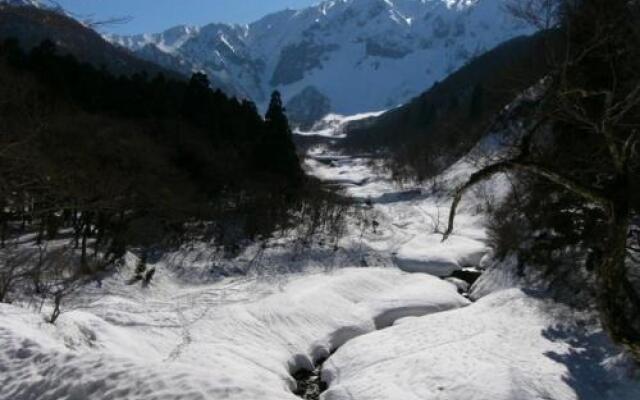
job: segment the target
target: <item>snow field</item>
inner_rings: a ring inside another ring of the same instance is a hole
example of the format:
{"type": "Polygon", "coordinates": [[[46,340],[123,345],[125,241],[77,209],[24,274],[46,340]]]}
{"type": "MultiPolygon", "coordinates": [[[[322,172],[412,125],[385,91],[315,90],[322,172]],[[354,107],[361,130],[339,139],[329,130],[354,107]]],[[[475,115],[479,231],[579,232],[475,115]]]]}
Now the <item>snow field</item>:
{"type": "MultiPolygon", "coordinates": [[[[470,193],[462,202],[456,221],[454,233],[446,242],[442,242],[442,233],[446,228],[451,199],[447,191],[434,193],[427,184],[402,186],[393,182],[386,172],[376,171],[376,161],[365,158],[352,158],[328,153],[320,147],[311,151],[311,156],[305,161],[308,171],[324,181],[338,184],[343,187],[347,195],[360,202],[371,204],[370,216],[378,224],[374,232],[349,232],[353,246],[361,246],[392,260],[397,267],[408,272],[421,272],[447,278],[454,271],[469,266],[478,266],[482,258],[487,254],[486,235],[483,225],[483,214],[477,210],[481,202],[470,193]]],[[[453,189],[475,170],[470,163],[463,160],[455,164],[440,177],[440,186],[453,189]]],[[[506,191],[505,182],[501,179],[496,179],[485,186],[490,195],[500,197],[506,191]]]]}
{"type": "Polygon", "coordinates": [[[401,320],[393,327],[354,339],[340,349],[324,364],[323,378],[331,386],[321,399],[328,400],[356,399],[361,400],[536,400],[544,399],[575,400],[638,399],[640,395],[640,381],[622,372],[627,361],[611,355],[617,352],[602,332],[596,328],[588,328],[576,321],[576,313],[554,302],[533,296],[517,288],[494,292],[468,307],[439,314],[401,320]]]}
{"type": "MultiPolygon", "coordinates": [[[[308,170],[320,178],[344,187],[346,194],[368,205],[368,218],[377,223],[374,230],[361,231],[352,225],[340,245],[346,256],[328,262],[320,252],[301,261],[292,261],[285,239],[266,251],[265,275],[221,279],[209,273],[214,266],[205,247],[163,258],[149,289],[125,285],[137,262],[131,255],[121,273],[103,281],[101,287],[87,287],[70,303],[55,326],[45,323],[42,315],[16,305],[0,305],[0,400],[81,400],[88,399],[177,400],[277,400],[296,399],[292,374],[299,369],[312,369],[317,362],[337,350],[324,364],[323,377],[330,385],[322,400],[632,400],[640,398],[640,377],[596,323],[592,314],[577,312],[544,297],[534,284],[517,279],[513,260],[495,264],[487,254],[482,216],[478,209],[481,197],[470,192],[461,205],[453,237],[443,244],[440,240],[450,201],[447,193],[434,192],[427,186],[399,186],[370,159],[336,155],[317,149],[306,162],[308,170]],[[392,262],[403,269],[443,276],[468,264],[490,268],[471,289],[472,304],[456,293],[465,283],[421,273],[410,274],[395,268],[353,268],[359,258],[377,266],[392,262]]],[[[465,158],[440,177],[443,187],[453,188],[475,169],[465,158]]],[[[508,186],[500,178],[483,189],[491,195],[500,197],[508,186]]],[[[237,258],[237,269],[248,274],[237,258]]],[[[252,260],[252,248],[242,257],[252,260]]]]}
{"type": "Polygon", "coordinates": [[[160,279],[145,292],[138,287],[123,287],[123,282],[104,282],[103,291],[83,294],[82,308],[63,314],[56,326],[46,324],[41,315],[10,305],[0,305],[0,369],[1,399],[158,399],[296,399],[291,391],[296,384],[289,374],[300,368],[312,368],[316,360],[325,357],[352,338],[392,324],[396,319],[466,306],[469,302],[457,294],[453,285],[428,275],[410,275],[397,270],[376,268],[363,269],[347,268],[330,274],[316,273],[285,278],[279,286],[248,280],[228,279],[220,283],[197,286],[183,286],[158,265],[160,279]]]}

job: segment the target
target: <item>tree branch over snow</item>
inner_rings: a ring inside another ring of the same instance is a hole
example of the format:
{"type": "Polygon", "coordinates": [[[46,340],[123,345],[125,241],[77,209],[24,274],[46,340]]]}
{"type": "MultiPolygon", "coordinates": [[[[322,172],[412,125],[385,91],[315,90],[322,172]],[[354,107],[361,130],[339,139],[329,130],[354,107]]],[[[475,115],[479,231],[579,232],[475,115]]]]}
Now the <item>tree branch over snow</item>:
{"type": "Polygon", "coordinates": [[[601,207],[609,207],[610,201],[604,192],[598,189],[588,187],[573,179],[549,168],[532,162],[523,161],[520,157],[490,165],[471,175],[467,182],[461,186],[455,191],[449,216],[448,226],[443,236],[443,241],[446,241],[453,231],[454,227],[455,218],[459,204],[467,190],[479,183],[489,179],[500,173],[505,173],[517,170],[530,173],[544,178],[572,192],[601,207]]]}
{"type": "Polygon", "coordinates": [[[602,227],[602,239],[597,248],[600,254],[594,273],[597,283],[596,298],[603,326],[617,343],[624,345],[640,363],[640,297],[629,280],[627,262],[630,253],[633,260],[637,259],[638,242],[629,244],[636,234],[632,222],[638,211],[638,150],[640,123],[640,85],[638,79],[640,56],[636,43],[640,33],[637,29],[640,12],[640,3],[621,0],[572,2],[563,0],[513,0],[522,7],[514,11],[525,17],[536,18],[530,11],[536,4],[561,4],[563,8],[563,30],[566,34],[563,60],[551,71],[550,78],[553,83],[546,91],[546,101],[540,106],[546,118],[534,117],[539,122],[519,141],[519,155],[489,165],[472,174],[466,182],[455,190],[449,217],[449,225],[442,239],[447,239],[453,231],[457,209],[465,192],[475,185],[500,173],[517,171],[539,177],[583,199],[575,203],[586,209],[597,206],[603,209],[602,221],[596,221],[602,227]],[[550,135],[534,143],[534,136],[541,123],[551,127],[550,135]],[[538,150],[535,154],[532,150],[534,144],[538,150]]]}

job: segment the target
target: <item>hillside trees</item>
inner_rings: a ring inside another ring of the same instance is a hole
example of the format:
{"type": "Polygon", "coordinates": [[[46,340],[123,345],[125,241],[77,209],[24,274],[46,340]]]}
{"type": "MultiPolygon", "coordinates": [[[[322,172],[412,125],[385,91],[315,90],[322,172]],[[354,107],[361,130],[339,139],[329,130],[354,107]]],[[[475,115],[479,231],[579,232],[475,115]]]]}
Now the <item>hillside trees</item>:
{"type": "Polygon", "coordinates": [[[304,176],[297,157],[284,111],[276,94],[265,120],[260,116],[254,104],[227,97],[222,92],[211,90],[206,75],[196,74],[187,82],[169,79],[162,75],[151,77],[142,72],[127,76],[116,76],[66,55],[59,55],[53,42],[45,42],[28,53],[23,52],[16,41],[10,40],[0,44],[0,235],[1,239],[0,259],[15,261],[0,264],[0,297],[11,300],[12,287],[20,286],[22,293],[47,293],[59,303],[70,290],[110,269],[131,248],[144,255],[152,248],[169,248],[189,240],[212,240],[215,245],[238,251],[250,239],[269,236],[276,230],[301,225],[314,213],[300,210],[322,209],[333,199],[304,176]]]}
{"type": "Polygon", "coordinates": [[[529,217],[527,221],[539,232],[547,232],[559,239],[554,248],[578,247],[591,254],[588,263],[593,265],[593,273],[596,279],[596,298],[603,325],[614,340],[626,346],[636,358],[640,361],[640,296],[630,279],[633,233],[636,228],[632,222],[640,212],[637,194],[640,189],[640,50],[637,45],[640,38],[640,11],[638,3],[624,0],[586,0],[582,1],[564,1],[554,7],[561,12],[559,20],[566,39],[565,56],[556,63],[549,77],[549,84],[538,106],[538,112],[522,137],[515,155],[488,166],[473,174],[466,183],[456,190],[445,238],[452,233],[458,203],[469,188],[497,173],[515,171],[529,177],[526,196],[530,205],[536,196],[550,196],[552,206],[539,209],[541,202],[536,202],[536,217],[529,217]]]}

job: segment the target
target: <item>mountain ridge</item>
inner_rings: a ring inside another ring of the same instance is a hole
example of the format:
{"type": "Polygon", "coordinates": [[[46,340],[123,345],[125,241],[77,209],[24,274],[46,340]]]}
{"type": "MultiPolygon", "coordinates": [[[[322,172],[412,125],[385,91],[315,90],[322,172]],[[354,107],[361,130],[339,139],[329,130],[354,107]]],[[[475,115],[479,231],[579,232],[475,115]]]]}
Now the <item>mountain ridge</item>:
{"type": "MultiPolygon", "coordinates": [[[[214,23],[198,27],[185,25],[177,26],[160,33],[129,36],[108,35],[107,39],[137,53],[142,57],[169,67],[160,57],[167,54],[177,59],[184,70],[202,71],[234,87],[241,96],[250,98],[263,108],[271,90],[279,90],[287,102],[305,103],[305,94],[313,93],[312,100],[320,101],[319,105],[329,104],[331,112],[350,114],[391,108],[408,101],[476,56],[513,37],[532,33],[531,29],[508,15],[501,0],[329,0],[301,10],[285,10],[270,14],[248,25],[235,25],[214,23]]],[[[318,109],[318,103],[308,107],[318,109]]]]}

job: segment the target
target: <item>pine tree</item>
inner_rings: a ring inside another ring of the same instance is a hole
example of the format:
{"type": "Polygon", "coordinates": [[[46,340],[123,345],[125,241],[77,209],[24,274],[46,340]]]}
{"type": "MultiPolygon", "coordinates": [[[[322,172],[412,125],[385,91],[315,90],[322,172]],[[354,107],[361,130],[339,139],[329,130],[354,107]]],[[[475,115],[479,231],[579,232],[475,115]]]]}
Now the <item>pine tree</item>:
{"type": "Polygon", "coordinates": [[[281,95],[279,91],[274,91],[271,96],[270,103],[267,112],[265,116],[265,122],[273,128],[282,133],[287,135],[291,135],[291,133],[282,100],[281,95]]]}
{"type": "Polygon", "coordinates": [[[483,111],[484,105],[484,89],[483,85],[479,83],[475,85],[471,95],[469,113],[469,118],[473,119],[481,116],[483,111]]]}
{"type": "Polygon", "coordinates": [[[210,96],[210,82],[206,74],[200,73],[194,73],[189,81],[183,102],[182,109],[182,114],[201,127],[206,125],[208,100],[210,96]]]}
{"type": "Polygon", "coordinates": [[[258,150],[261,154],[260,161],[263,168],[270,172],[284,176],[293,181],[297,181],[301,177],[302,173],[294,144],[293,143],[292,134],[282,101],[281,95],[278,91],[274,91],[265,117],[265,134],[258,150]]]}

